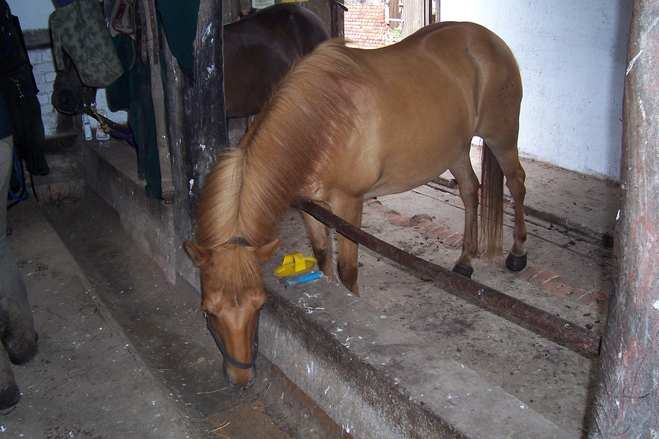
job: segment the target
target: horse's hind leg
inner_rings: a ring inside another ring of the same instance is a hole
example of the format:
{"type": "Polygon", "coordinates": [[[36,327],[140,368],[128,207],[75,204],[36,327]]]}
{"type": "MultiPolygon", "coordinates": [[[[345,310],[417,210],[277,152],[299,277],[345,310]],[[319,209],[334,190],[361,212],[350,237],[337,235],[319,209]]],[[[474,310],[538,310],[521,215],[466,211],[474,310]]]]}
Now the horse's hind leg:
{"type": "Polygon", "coordinates": [[[520,271],[525,268],[527,261],[527,251],[525,247],[525,242],[527,238],[527,233],[524,216],[524,201],[526,192],[525,183],[525,172],[517,157],[516,164],[511,164],[508,170],[502,167],[503,171],[506,176],[506,184],[514,201],[515,223],[513,236],[514,242],[506,261],[507,268],[513,271],[520,271]]]}
{"type": "Polygon", "coordinates": [[[469,153],[469,148],[465,148],[462,154],[458,159],[449,169],[458,183],[459,192],[465,208],[465,223],[464,236],[461,255],[452,270],[457,273],[470,278],[473,271],[471,260],[476,254],[478,250],[478,235],[477,220],[478,198],[478,180],[471,164],[469,153]]]}
{"type": "Polygon", "coordinates": [[[524,215],[524,202],[526,193],[525,182],[526,174],[519,160],[516,138],[516,134],[513,140],[503,143],[498,143],[492,140],[484,139],[486,143],[496,158],[506,179],[506,183],[514,202],[515,222],[513,236],[514,242],[510,252],[506,260],[506,267],[512,271],[520,271],[525,268],[527,261],[527,251],[525,247],[525,242],[527,238],[527,233],[524,215]],[[501,145],[508,145],[508,147],[501,147],[501,145]]]}

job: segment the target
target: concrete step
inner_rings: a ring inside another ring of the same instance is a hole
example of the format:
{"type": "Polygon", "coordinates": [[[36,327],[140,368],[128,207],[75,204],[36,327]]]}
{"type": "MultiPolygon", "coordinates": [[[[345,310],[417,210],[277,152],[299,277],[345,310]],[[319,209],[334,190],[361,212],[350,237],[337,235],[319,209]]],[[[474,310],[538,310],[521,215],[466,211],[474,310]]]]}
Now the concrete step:
{"type": "Polygon", "coordinates": [[[23,397],[12,410],[1,417],[2,433],[5,437],[22,438],[69,437],[142,438],[199,438],[206,437],[199,428],[190,422],[190,417],[146,364],[98,294],[98,288],[88,278],[44,216],[38,203],[32,197],[18,204],[8,212],[14,232],[8,237],[10,247],[25,280],[39,338],[37,355],[28,364],[12,367],[23,397]]]}
{"type": "Polygon", "coordinates": [[[68,135],[47,139],[45,149],[46,159],[51,171],[47,176],[32,176],[32,181],[27,184],[33,184],[34,194],[39,201],[46,202],[57,202],[69,199],[81,199],[84,195],[85,185],[82,165],[80,144],[76,142],[78,135],[68,135]]]}

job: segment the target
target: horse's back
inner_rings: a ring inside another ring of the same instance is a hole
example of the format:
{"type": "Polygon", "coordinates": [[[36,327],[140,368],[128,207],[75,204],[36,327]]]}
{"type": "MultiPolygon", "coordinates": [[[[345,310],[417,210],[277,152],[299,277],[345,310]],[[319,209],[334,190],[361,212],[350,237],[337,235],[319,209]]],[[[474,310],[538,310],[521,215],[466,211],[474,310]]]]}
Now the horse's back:
{"type": "Polygon", "coordinates": [[[330,37],[325,24],[322,19],[310,10],[302,6],[292,3],[285,3],[274,6],[272,11],[268,16],[264,16],[262,20],[267,20],[267,24],[272,23],[277,23],[277,31],[284,33],[288,37],[295,34],[295,41],[297,41],[297,45],[296,49],[299,50],[299,57],[303,57],[313,51],[316,46],[330,37]]]}
{"type": "Polygon", "coordinates": [[[413,123],[421,111],[439,116],[438,124],[459,123],[474,130],[489,112],[503,110],[512,116],[518,115],[522,97],[522,84],[518,66],[514,56],[504,41],[491,31],[477,24],[465,22],[444,22],[427,26],[397,44],[376,50],[352,50],[352,56],[372,72],[374,78],[366,85],[367,93],[376,96],[383,108],[392,110],[391,117],[406,123],[413,123]]]}
{"type": "Polygon", "coordinates": [[[395,45],[373,50],[348,49],[349,56],[371,74],[369,79],[354,96],[359,129],[342,153],[337,154],[337,169],[348,167],[354,171],[342,175],[351,175],[345,183],[354,186],[354,175],[363,175],[362,189],[367,196],[376,196],[408,190],[432,179],[450,167],[469,147],[471,138],[482,129],[500,128],[516,132],[517,126],[504,127],[500,122],[502,110],[511,115],[510,120],[516,123],[521,99],[521,81],[516,61],[510,50],[502,40],[484,27],[470,23],[439,23],[426,27],[395,45]]]}
{"type": "Polygon", "coordinates": [[[421,76],[438,80],[447,79],[464,83],[466,87],[473,87],[476,92],[483,91],[477,88],[492,82],[513,82],[521,84],[517,63],[511,51],[502,39],[485,27],[470,22],[444,22],[428,25],[395,45],[371,51],[356,51],[355,55],[384,77],[390,78],[392,87],[409,81],[410,76],[421,76]]]}
{"type": "Polygon", "coordinates": [[[319,44],[330,37],[323,21],[311,11],[299,5],[286,3],[276,5],[257,12],[240,21],[224,26],[225,88],[227,117],[243,117],[256,114],[269,96],[272,89],[296,61],[310,53],[319,44]]]}

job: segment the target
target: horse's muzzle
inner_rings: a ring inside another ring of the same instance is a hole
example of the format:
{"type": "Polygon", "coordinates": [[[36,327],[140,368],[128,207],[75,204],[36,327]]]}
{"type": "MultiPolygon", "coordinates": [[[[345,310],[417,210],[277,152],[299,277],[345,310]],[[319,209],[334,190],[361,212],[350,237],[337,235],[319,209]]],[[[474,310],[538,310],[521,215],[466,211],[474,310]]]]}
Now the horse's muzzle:
{"type": "Polygon", "coordinates": [[[207,314],[205,314],[206,321],[208,330],[211,334],[224,358],[224,373],[231,387],[235,389],[247,389],[252,387],[256,378],[256,370],[255,366],[258,355],[259,333],[259,324],[258,322],[255,329],[252,353],[252,360],[246,363],[236,360],[226,349],[219,336],[212,326],[207,314]]]}
{"type": "Polygon", "coordinates": [[[231,388],[238,390],[245,390],[250,389],[254,385],[257,376],[256,371],[256,367],[246,370],[235,369],[231,369],[225,360],[223,370],[224,368],[224,374],[231,388]]]}

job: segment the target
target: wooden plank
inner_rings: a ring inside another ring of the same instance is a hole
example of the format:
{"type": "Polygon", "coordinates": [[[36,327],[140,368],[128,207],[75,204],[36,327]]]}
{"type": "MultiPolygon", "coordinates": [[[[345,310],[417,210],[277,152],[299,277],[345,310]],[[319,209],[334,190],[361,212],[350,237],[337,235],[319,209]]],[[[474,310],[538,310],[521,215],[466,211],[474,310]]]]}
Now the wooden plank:
{"type": "Polygon", "coordinates": [[[215,162],[218,151],[228,146],[223,79],[223,7],[222,0],[200,0],[197,31],[194,47],[194,80],[190,94],[188,123],[191,139],[189,146],[189,182],[188,201],[191,213],[195,211],[205,175],[211,170],[215,162]]]}
{"type": "Polygon", "coordinates": [[[589,438],[654,438],[659,430],[659,268],[659,182],[659,123],[659,82],[656,77],[659,64],[659,0],[635,0],[630,37],[623,114],[623,152],[621,172],[623,200],[615,246],[618,268],[614,294],[610,301],[609,314],[602,346],[600,379],[597,385],[589,438]]]}

